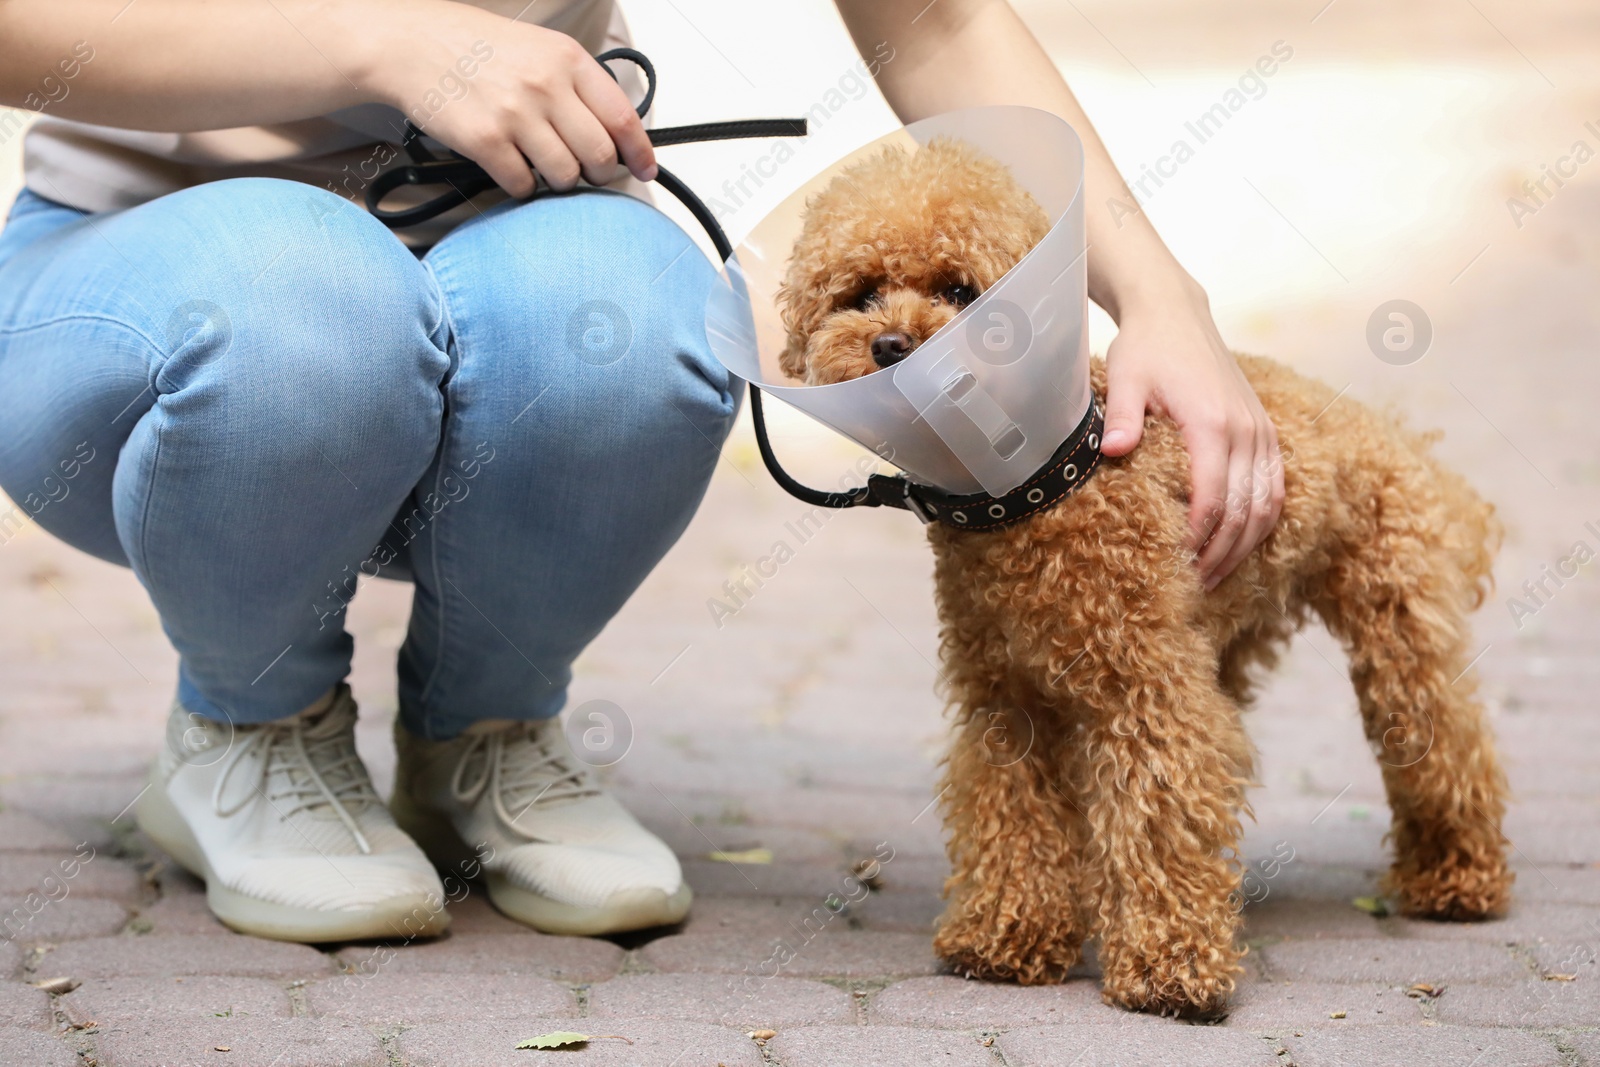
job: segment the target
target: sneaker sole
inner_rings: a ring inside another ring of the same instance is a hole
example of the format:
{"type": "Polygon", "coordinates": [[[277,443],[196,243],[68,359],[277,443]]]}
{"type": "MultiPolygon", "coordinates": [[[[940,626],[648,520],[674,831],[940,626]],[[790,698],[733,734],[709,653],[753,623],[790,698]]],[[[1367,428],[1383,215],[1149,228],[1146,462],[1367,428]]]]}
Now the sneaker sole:
{"type": "MultiPolygon", "coordinates": [[[[486,871],[484,877],[490,901],[504,915],[549,935],[598,936],[676,924],[685,918],[694,899],[690,887],[684,883],[673,895],[659,889],[624,890],[612,895],[605,904],[594,908],[563,903],[512,884],[504,875],[486,871]]],[[[417,808],[399,788],[391,799],[390,810],[400,828],[407,833],[442,870],[458,871],[475,858],[476,852],[461,838],[448,818],[417,808]]]]}
{"type": "Polygon", "coordinates": [[[289,906],[253,898],[228,888],[217,879],[185,819],[170,798],[156,768],[152,769],[149,786],[136,805],[136,816],[140,829],[157,845],[193,875],[205,881],[208,907],[221,922],[238,932],[275,940],[310,943],[389,938],[433,937],[442,933],[451,922],[448,913],[425,897],[397,898],[370,909],[329,911],[289,906]]]}

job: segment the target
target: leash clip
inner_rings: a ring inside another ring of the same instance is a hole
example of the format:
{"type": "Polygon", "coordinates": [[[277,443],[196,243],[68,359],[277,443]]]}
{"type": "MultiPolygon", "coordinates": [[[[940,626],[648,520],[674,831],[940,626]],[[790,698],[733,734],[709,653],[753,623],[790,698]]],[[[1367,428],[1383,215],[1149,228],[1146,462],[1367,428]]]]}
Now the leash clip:
{"type": "Polygon", "coordinates": [[[933,521],[933,517],[924,504],[913,495],[911,481],[902,474],[891,475],[871,474],[856,503],[867,506],[885,506],[908,511],[917,516],[924,526],[933,521]]]}
{"type": "Polygon", "coordinates": [[[912,494],[910,481],[902,478],[905,505],[905,509],[915,515],[924,526],[928,525],[935,520],[934,516],[921,501],[912,494]]]}

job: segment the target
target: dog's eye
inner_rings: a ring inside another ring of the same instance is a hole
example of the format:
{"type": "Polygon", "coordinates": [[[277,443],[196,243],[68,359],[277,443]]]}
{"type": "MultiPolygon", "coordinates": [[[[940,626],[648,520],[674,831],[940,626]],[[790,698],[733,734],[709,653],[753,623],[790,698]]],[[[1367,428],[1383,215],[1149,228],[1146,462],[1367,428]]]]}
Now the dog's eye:
{"type": "Polygon", "coordinates": [[[864,311],[881,303],[881,295],[876,287],[863,290],[851,301],[850,306],[857,311],[864,311]]]}
{"type": "Polygon", "coordinates": [[[938,297],[943,301],[959,308],[971,303],[977,296],[976,290],[971,286],[963,284],[954,284],[941,291],[938,297]]]}

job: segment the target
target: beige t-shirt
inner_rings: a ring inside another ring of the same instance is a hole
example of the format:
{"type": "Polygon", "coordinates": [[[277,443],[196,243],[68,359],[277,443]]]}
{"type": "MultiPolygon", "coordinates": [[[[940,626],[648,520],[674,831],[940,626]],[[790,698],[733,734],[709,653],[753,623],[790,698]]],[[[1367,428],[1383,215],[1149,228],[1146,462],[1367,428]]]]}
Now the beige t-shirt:
{"type": "MultiPolygon", "coordinates": [[[[25,186],[44,198],[91,212],[133,207],[190,186],[233,177],[273,177],[319,185],[361,203],[367,185],[380,171],[407,161],[396,149],[406,116],[387,105],[368,104],[311,119],[273,125],[187,133],[133,131],[72,121],[42,114],[23,141],[25,186]]],[[[545,27],[570,34],[592,54],[630,43],[627,27],[613,0],[541,0],[530,13],[545,27]]],[[[505,197],[498,189],[427,223],[398,232],[409,245],[427,245],[483,207],[505,197]]],[[[385,201],[385,207],[405,207],[448,191],[447,187],[401,188],[385,201]]],[[[513,18],[530,7],[525,0],[470,0],[476,6],[513,18]]],[[[418,101],[420,110],[440,106],[448,93],[470,92],[470,78],[456,77],[444,86],[438,99],[418,101]]],[[[615,64],[622,86],[635,101],[643,94],[632,64],[615,64]]],[[[494,61],[479,47],[460,72],[494,61]]],[[[645,196],[640,184],[626,177],[613,187],[645,196]]]]}

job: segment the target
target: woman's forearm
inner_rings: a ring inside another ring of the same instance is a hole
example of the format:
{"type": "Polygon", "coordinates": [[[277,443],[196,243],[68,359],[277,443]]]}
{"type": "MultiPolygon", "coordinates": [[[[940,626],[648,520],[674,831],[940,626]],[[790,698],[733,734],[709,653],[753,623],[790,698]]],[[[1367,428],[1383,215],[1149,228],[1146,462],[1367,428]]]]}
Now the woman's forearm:
{"type": "Polygon", "coordinates": [[[482,165],[496,182],[515,197],[532,193],[536,172],[552,189],[571,189],[581,176],[598,185],[615,179],[620,159],[641,181],[654,178],[653,147],[627,95],[570,35],[448,0],[27,0],[0,0],[0,102],[107,126],[179,133],[294,121],[373,101],[398,107],[426,132],[482,165]]]}
{"type": "Polygon", "coordinates": [[[1089,259],[1089,295],[1117,321],[1129,306],[1197,289],[1142,213],[1113,218],[1104,207],[1111,197],[1134,204],[1132,196],[1075,96],[1021,19],[1004,0],[942,0],[929,6],[926,0],[839,0],[838,6],[859,50],[868,55],[884,40],[894,49],[894,59],[880,65],[876,79],[891,107],[906,122],[957,108],[997,104],[1020,104],[1049,111],[1065,119],[1078,134],[1084,146],[1087,241],[1094,250],[1089,259]]]}
{"type": "Polygon", "coordinates": [[[1108,201],[1135,202],[1088,119],[1049,58],[1005,0],[835,0],[862,54],[878,56],[880,41],[893,47],[893,59],[879,62],[875,77],[891,105],[905,122],[956,108],[987,104],[1021,104],[1053,112],[1072,124],[1084,145],[1089,296],[1112,316],[1120,329],[1106,350],[1107,388],[1103,452],[1115,458],[1137,447],[1149,411],[1168,415],[1182,432],[1190,457],[1189,523],[1200,575],[1208,589],[1220,581],[1268,534],[1281,508],[1285,487],[1276,431],[1217,330],[1204,292],[1176,261],[1142,213],[1111,215],[1108,201]]]}
{"type": "Polygon", "coordinates": [[[372,90],[361,85],[370,66],[359,53],[381,14],[370,3],[328,4],[305,0],[240,3],[193,0],[0,0],[0,104],[123,128],[185,132],[301,119],[372,99],[372,90]]]}

